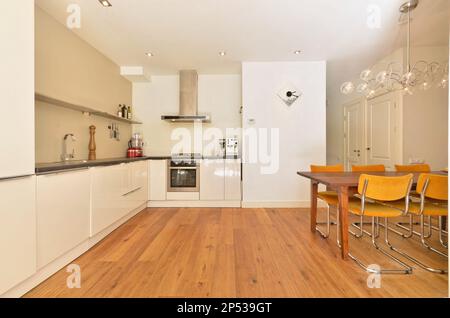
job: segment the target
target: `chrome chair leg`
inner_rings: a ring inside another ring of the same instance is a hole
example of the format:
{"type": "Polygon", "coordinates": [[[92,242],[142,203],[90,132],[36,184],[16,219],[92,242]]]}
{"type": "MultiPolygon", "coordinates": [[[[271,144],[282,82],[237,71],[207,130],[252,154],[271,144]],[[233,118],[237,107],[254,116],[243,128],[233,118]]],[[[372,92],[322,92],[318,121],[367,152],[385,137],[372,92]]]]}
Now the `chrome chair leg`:
{"type": "Polygon", "coordinates": [[[326,216],[327,214],[327,220],[325,224],[326,224],[326,232],[323,232],[320,228],[316,226],[316,231],[325,239],[329,237],[330,231],[330,207],[331,206],[327,205],[327,211],[326,216]]]}
{"type": "Polygon", "coordinates": [[[448,255],[430,246],[426,241],[426,237],[424,234],[424,217],[425,216],[421,215],[421,239],[422,245],[426,247],[427,249],[436,253],[444,257],[447,257],[448,259],[448,255]]]}
{"type": "Polygon", "coordinates": [[[423,269],[428,271],[431,272],[439,274],[447,274],[449,270],[443,269],[436,269],[426,265],[417,259],[402,251],[391,245],[387,239],[386,243],[390,248],[393,251],[401,255],[407,259],[411,261],[423,269]]]}
{"type": "Polygon", "coordinates": [[[445,242],[443,236],[444,236],[443,233],[444,232],[443,229],[444,225],[443,224],[443,217],[441,216],[439,216],[439,239],[441,244],[444,248],[448,248],[448,235],[447,238],[447,245],[445,242]]]}
{"type": "MultiPolygon", "coordinates": [[[[404,238],[410,238],[414,235],[421,237],[422,235],[420,232],[414,231],[414,225],[419,225],[422,223],[414,223],[413,220],[413,215],[409,215],[412,220],[410,223],[409,228],[399,223],[396,223],[396,226],[405,230],[409,232],[409,234],[407,235],[402,234],[401,236],[404,238]]],[[[426,238],[430,238],[432,235],[432,230],[435,229],[431,226],[431,222],[425,225],[428,227],[428,233],[425,235],[423,236],[426,238]]],[[[393,231],[398,234],[398,232],[393,230],[391,227],[391,231],[393,231]]]]}
{"type": "MultiPolygon", "coordinates": [[[[348,254],[349,257],[356,262],[358,266],[359,266],[367,272],[371,273],[380,274],[412,274],[412,268],[406,264],[396,258],[383,250],[376,244],[377,231],[379,231],[379,223],[375,222],[375,218],[373,216],[372,221],[372,231],[371,235],[373,244],[377,250],[388,256],[395,261],[405,268],[404,270],[398,269],[382,269],[378,270],[371,268],[363,263],[363,262],[356,257],[349,253],[348,254]]],[[[339,220],[338,216],[337,229],[338,229],[337,233],[337,244],[340,249],[341,247],[339,237],[340,227],[339,220]]]]}

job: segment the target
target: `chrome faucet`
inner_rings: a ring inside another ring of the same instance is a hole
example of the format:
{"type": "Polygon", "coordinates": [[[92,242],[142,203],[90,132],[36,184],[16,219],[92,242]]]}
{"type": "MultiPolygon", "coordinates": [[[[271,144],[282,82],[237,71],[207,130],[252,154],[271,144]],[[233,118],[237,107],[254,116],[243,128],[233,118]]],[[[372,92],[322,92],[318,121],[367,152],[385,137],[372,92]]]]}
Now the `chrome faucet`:
{"type": "Polygon", "coordinates": [[[75,159],[75,151],[74,142],[76,142],[76,138],[75,138],[74,134],[70,133],[65,135],[64,138],[63,152],[61,156],[61,158],[63,161],[67,161],[75,159]],[[73,148],[71,153],[68,153],[67,146],[67,142],[70,136],[70,140],[71,138],[73,148]]]}

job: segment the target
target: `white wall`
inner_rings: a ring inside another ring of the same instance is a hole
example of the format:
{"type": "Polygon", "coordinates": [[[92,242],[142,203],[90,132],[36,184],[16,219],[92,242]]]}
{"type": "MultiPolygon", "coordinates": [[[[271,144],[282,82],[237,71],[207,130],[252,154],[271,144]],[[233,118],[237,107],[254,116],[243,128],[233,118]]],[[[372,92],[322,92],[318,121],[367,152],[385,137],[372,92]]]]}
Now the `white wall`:
{"type": "MultiPolygon", "coordinates": [[[[179,76],[152,76],[152,83],[133,83],[133,101],[135,116],[145,124],[134,126],[134,131],[142,133],[147,144],[144,150],[147,155],[168,155],[177,141],[171,140],[172,131],[177,128],[185,128],[193,132],[193,123],[172,123],[160,120],[162,114],[177,114],[179,110],[179,76]]],[[[211,115],[212,123],[203,125],[203,129],[215,127],[225,131],[226,128],[241,128],[241,116],[239,112],[241,105],[241,75],[205,75],[199,74],[199,109],[199,113],[207,113],[211,115]]]]}
{"type": "MultiPolygon", "coordinates": [[[[244,110],[243,123],[244,129],[258,128],[279,128],[279,170],[273,174],[263,174],[260,169],[266,165],[262,163],[245,163],[243,174],[243,205],[248,207],[255,206],[276,206],[280,207],[301,206],[309,206],[310,182],[295,173],[300,170],[309,170],[310,164],[326,164],[326,62],[243,62],[243,100],[244,110]],[[303,93],[302,99],[288,108],[276,94],[287,84],[292,84],[303,93]],[[254,119],[254,124],[250,123],[248,119],[254,119]]],[[[244,138],[244,149],[247,154],[251,145],[248,141],[244,138]]]]}

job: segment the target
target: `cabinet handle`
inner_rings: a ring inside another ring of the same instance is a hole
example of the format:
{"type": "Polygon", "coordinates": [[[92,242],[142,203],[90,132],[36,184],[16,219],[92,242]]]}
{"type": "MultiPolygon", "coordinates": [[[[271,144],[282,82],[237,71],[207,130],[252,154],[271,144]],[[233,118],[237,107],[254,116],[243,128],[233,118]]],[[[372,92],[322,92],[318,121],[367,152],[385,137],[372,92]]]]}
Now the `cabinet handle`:
{"type": "Polygon", "coordinates": [[[142,189],[142,187],[138,187],[140,188],[137,188],[126,193],[121,196],[127,196],[142,189]]]}

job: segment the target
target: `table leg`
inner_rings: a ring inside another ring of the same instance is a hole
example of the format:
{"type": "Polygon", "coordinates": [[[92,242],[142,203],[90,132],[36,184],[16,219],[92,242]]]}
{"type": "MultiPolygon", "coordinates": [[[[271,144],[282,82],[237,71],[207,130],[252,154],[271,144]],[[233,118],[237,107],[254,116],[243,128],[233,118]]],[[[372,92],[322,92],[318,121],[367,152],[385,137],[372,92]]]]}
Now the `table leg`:
{"type": "Polygon", "coordinates": [[[349,251],[348,234],[348,193],[349,195],[348,187],[341,187],[338,189],[339,201],[339,210],[340,232],[340,237],[341,247],[342,259],[347,260],[349,251]]]}
{"type": "Polygon", "coordinates": [[[310,222],[311,230],[314,234],[316,232],[317,218],[317,210],[318,190],[318,183],[311,181],[311,209],[310,222]]]}

